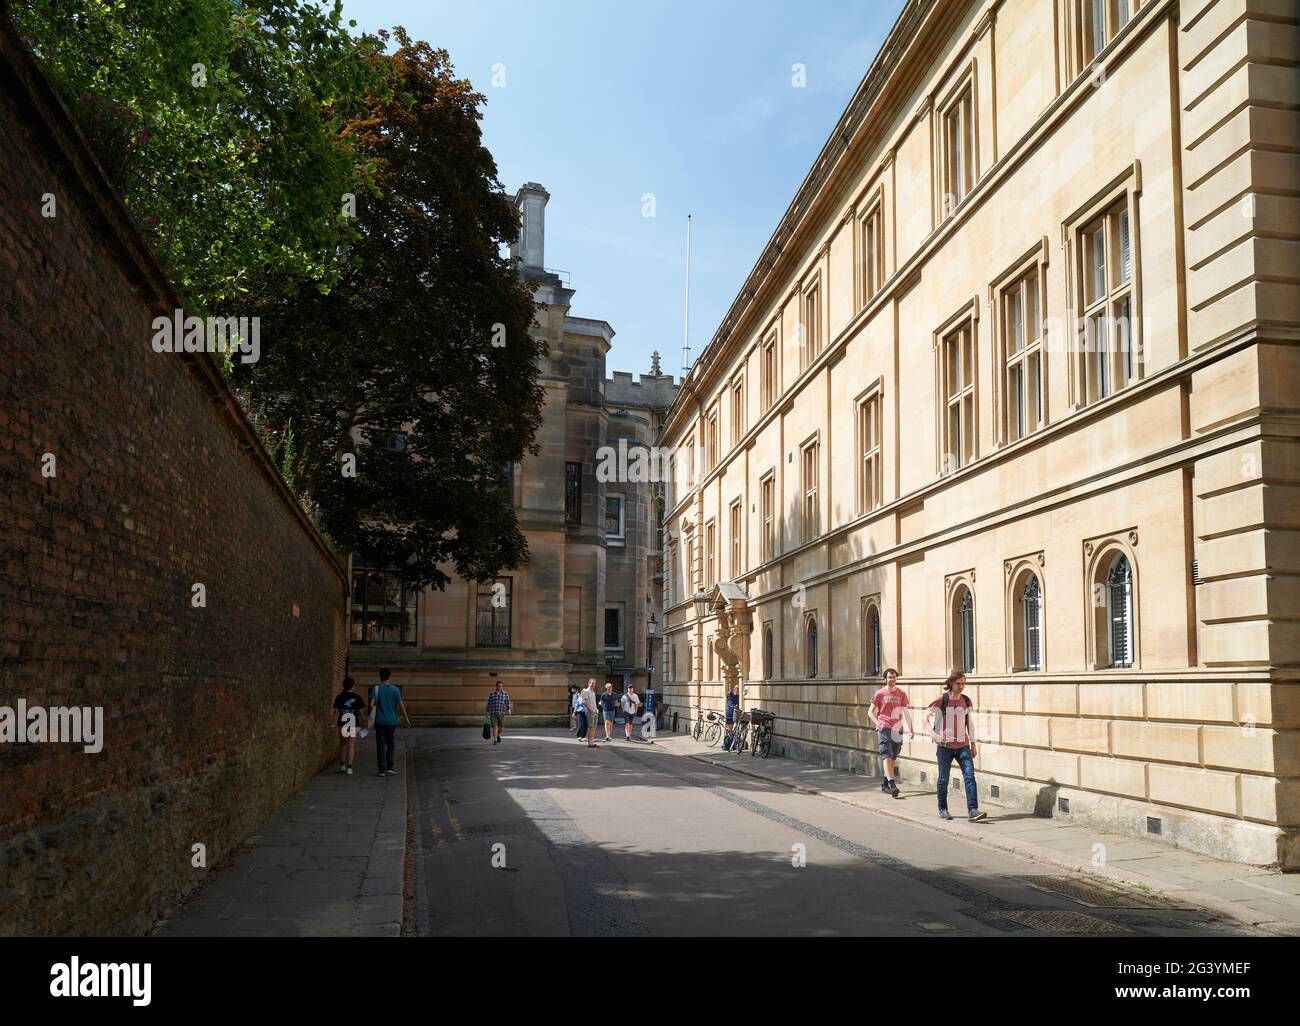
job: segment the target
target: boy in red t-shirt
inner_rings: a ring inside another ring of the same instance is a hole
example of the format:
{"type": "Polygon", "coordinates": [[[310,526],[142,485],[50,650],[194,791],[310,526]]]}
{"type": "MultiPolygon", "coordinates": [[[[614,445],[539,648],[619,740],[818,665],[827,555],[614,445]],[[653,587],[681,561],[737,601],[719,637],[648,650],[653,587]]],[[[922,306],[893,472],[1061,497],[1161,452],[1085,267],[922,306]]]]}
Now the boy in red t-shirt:
{"type": "Polygon", "coordinates": [[[897,671],[891,668],[884,671],[885,686],[877,691],[871,699],[867,710],[870,721],[877,731],[878,749],[884,768],[884,778],[881,789],[895,798],[901,797],[895,781],[896,763],[902,744],[902,729],[905,725],[909,737],[914,736],[908,708],[908,697],[897,685],[897,671]]]}
{"type": "Polygon", "coordinates": [[[967,678],[961,671],[954,671],[944,684],[944,695],[930,704],[930,733],[937,746],[938,773],[937,794],[940,819],[952,820],[947,807],[947,795],[952,760],[957,759],[963,774],[969,819],[974,822],[987,818],[987,814],[978,808],[978,797],[973,761],[976,751],[973,720],[973,705],[963,693],[967,678]]]}

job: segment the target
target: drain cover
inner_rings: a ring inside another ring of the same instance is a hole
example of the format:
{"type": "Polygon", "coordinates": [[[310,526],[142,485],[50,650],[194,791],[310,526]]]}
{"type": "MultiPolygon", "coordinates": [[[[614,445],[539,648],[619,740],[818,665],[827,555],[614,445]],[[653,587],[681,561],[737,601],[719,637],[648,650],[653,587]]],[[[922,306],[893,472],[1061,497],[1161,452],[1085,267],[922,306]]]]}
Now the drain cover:
{"type": "Polygon", "coordinates": [[[1038,931],[1054,933],[1080,935],[1131,934],[1132,930],[1080,912],[1051,910],[1005,910],[995,913],[1001,917],[1038,931]]]}
{"type": "Polygon", "coordinates": [[[1173,909],[1190,907],[1159,896],[1146,894],[1107,882],[1091,880],[1075,876],[1020,876],[1017,880],[1037,889],[1064,896],[1084,906],[1095,908],[1154,909],[1173,909]]]}

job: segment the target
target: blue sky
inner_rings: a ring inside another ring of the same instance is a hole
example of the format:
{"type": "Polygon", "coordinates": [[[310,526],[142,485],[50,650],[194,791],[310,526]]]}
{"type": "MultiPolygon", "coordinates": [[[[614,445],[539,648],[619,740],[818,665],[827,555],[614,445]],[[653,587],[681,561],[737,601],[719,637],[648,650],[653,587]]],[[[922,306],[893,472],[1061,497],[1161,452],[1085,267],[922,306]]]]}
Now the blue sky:
{"type": "Polygon", "coordinates": [[[546,265],[571,273],[575,315],[608,320],[616,334],[607,369],[643,373],[658,348],[666,372],[680,374],[683,333],[686,215],[694,215],[690,341],[697,356],[716,329],[900,11],[903,0],[694,0],[663,0],[644,5],[612,0],[553,0],[545,4],[502,0],[345,0],[345,14],[366,31],[403,24],[412,36],[448,50],[457,70],[488,97],[482,130],[508,192],[530,179],[547,187],[546,265]],[[794,64],[805,65],[806,86],[794,87],[794,64]],[[654,217],[643,217],[644,195],[654,194],[654,217]],[[504,70],[504,85],[494,85],[494,70],[504,70]]]}

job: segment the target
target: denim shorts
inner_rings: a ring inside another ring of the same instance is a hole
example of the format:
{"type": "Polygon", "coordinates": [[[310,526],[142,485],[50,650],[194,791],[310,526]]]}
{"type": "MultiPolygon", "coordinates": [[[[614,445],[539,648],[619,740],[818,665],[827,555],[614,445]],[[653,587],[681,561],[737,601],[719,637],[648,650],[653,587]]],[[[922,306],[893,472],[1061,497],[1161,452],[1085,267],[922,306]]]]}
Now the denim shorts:
{"type": "Polygon", "coordinates": [[[896,741],[894,730],[890,728],[877,730],[878,742],[878,750],[881,757],[888,759],[897,759],[902,749],[901,735],[896,741]]]}

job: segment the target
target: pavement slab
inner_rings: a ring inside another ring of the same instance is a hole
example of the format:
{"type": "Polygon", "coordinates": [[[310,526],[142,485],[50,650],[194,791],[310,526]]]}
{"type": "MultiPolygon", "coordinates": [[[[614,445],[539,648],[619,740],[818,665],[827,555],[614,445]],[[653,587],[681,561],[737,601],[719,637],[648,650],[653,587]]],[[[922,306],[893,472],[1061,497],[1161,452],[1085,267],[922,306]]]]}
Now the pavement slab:
{"type": "Polygon", "coordinates": [[[395,776],[382,778],[365,771],[374,764],[373,738],[358,743],[357,772],[350,777],[331,770],[320,773],[289,801],[223,865],[215,867],[205,885],[153,931],[159,936],[400,936],[403,913],[406,842],[407,769],[406,742],[398,737],[395,776]]]}

